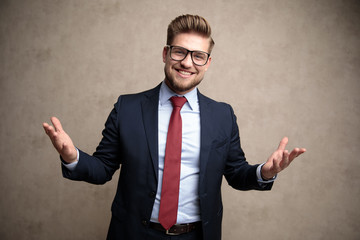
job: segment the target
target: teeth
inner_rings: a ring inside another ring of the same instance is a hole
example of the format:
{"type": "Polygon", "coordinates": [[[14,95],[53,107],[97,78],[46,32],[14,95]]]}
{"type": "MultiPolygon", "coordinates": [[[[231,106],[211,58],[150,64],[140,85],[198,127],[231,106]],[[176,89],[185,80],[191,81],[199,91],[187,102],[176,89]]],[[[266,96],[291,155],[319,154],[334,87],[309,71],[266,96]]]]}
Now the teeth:
{"type": "Polygon", "coordinates": [[[180,73],[184,75],[191,75],[191,73],[189,72],[179,70],[180,73]]]}

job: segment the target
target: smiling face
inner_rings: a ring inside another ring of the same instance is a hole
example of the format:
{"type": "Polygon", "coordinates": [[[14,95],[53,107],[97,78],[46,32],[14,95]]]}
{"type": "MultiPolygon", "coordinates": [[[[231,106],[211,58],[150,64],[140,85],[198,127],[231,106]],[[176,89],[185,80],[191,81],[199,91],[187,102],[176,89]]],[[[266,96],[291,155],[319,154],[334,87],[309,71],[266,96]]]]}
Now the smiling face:
{"type": "MultiPolygon", "coordinates": [[[[165,82],[170,89],[172,89],[176,93],[182,95],[194,89],[202,80],[211,62],[211,56],[207,63],[203,66],[198,66],[194,64],[189,53],[184,60],[180,61],[175,61],[170,58],[170,50],[168,47],[164,47],[163,52],[163,61],[165,64],[164,70],[165,72],[165,82]]],[[[209,38],[203,36],[193,32],[188,33],[181,33],[175,36],[174,41],[170,44],[173,46],[179,46],[187,49],[191,51],[196,50],[205,52],[209,52],[210,43],[209,38]]]]}

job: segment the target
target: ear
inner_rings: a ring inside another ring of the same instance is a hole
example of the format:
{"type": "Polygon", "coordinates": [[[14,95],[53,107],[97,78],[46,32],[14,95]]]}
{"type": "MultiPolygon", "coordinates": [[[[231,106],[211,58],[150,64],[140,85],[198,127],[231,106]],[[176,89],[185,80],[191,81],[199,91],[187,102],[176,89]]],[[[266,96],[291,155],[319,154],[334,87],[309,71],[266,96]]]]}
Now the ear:
{"type": "Polygon", "coordinates": [[[169,49],[166,45],[163,49],[163,55],[162,53],[163,57],[163,61],[165,64],[166,61],[168,50],[169,49]]]}

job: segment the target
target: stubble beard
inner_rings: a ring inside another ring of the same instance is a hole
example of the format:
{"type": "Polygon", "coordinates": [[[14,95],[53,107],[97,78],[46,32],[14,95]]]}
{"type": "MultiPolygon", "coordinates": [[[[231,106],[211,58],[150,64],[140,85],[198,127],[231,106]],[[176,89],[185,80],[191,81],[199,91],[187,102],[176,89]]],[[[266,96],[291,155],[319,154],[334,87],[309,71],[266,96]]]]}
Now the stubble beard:
{"type": "MultiPolygon", "coordinates": [[[[166,68],[165,70],[165,75],[166,79],[165,79],[168,84],[170,84],[170,86],[169,86],[174,92],[179,93],[183,93],[187,92],[191,90],[200,84],[204,77],[197,79],[196,78],[185,84],[181,84],[184,83],[180,80],[176,79],[173,78],[176,78],[167,73],[166,68]]],[[[186,81],[185,79],[184,81],[186,81]]]]}

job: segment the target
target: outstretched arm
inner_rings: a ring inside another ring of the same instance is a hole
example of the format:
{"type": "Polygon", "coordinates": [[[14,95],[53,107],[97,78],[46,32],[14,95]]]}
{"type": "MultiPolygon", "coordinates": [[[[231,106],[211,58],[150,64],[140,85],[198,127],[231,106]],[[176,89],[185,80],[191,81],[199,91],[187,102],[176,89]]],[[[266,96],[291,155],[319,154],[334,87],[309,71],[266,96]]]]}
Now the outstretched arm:
{"type": "Polygon", "coordinates": [[[76,161],[77,159],[77,152],[75,147],[71,139],[68,134],[64,131],[60,122],[56,117],[52,117],[51,120],[53,126],[52,126],[47,123],[43,123],[43,127],[46,133],[49,137],[53,145],[58,152],[66,163],[71,163],[76,161]]]}
{"type": "Polygon", "coordinates": [[[288,138],[284,137],[281,141],[276,151],[269,157],[267,161],[263,166],[261,170],[261,174],[264,179],[272,179],[275,175],[283,170],[290,165],[291,162],[297,157],[303,153],[306,152],[306,148],[294,148],[289,154],[289,151],[285,149],[286,146],[288,142],[288,138]]]}

